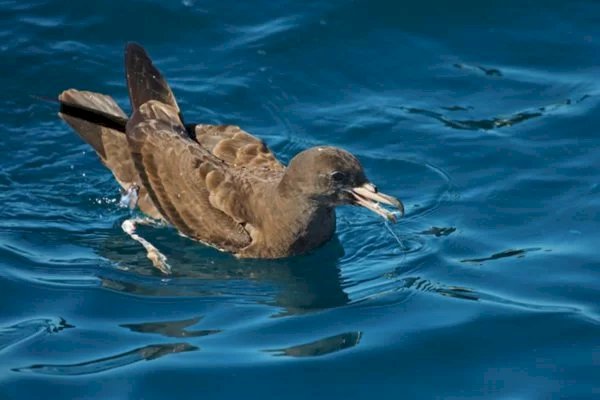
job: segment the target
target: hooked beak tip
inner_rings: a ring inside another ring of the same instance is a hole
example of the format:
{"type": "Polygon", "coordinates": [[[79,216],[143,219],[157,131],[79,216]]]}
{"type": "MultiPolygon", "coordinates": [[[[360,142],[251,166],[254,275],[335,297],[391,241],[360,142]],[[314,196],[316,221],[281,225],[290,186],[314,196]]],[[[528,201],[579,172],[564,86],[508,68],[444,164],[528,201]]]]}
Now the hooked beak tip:
{"type": "Polygon", "coordinates": [[[402,218],[405,213],[404,205],[401,201],[389,195],[379,192],[375,186],[369,182],[361,186],[356,187],[349,191],[352,195],[356,204],[364,207],[370,210],[392,222],[397,222],[397,215],[399,213],[402,218]],[[384,204],[395,208],[399,211],[397,212],[392,212],[384,208],[379,204],[384,204]]]}

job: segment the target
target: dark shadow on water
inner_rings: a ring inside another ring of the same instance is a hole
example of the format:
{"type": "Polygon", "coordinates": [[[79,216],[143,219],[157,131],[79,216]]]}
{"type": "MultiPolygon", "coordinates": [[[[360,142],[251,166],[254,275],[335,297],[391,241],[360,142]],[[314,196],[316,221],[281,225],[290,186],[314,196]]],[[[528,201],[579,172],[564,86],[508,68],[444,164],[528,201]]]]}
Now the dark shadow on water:
{"type": "Polygon", "coordinates": [[[432,281],[416,276],[418,277],[407,277],[402,279],[402,288],[414,290],[422,292],[429,292],[458,299],[476,301],[480,300],[480,294],[471,289],[454,285],[450,286],[432,282],[432,281]]]}
{"type": "Polygon", "coordinates": [[[471,106],[467,107],[455,105],[454,106],[440,107],[443,109],[447,111],[453,111],[451,112],[458,111],[468,111],[473,109],[473,107],[471,106]]]}
{"type": "Polygon", "coordinates": [[[432,118],[442,123],[447,127],[460,130],[490,130],[515,125],[528,120],[545,115],[542,111],[526,111],[520,112],[504,117],[495,117],[484,119],[465,119],[461,120],[457,119],[452,119],[438,112],[424,109],[401,107],[401,109],[411,114],[417,114],[432,118]]]}
{"type": "Polygon", "coordinates": [[[194,318],[183,320],[173,321],[150,322],[135,324],[124,324],[119,326],[127,328],[134,332],[140,333],[155,334],[161,335],[167,337],[181,338],[186,337],[200,337],[215,334],[221,332],[220,330],[188,330],[187,328],[196,324],[201,320],[201,317],[194,318]]]}
{"type": "Polygon", "coordinates": [[[362,334],[360,331],[354,331],[328,337],[308,343],[293,346],[281,349],[267,350],[267,352],[272,352],[277,356],[302,357],[312,357],[321,356],[333,353],[353,347],[359,344],[362,334]]]}
{"type": "Polygon", "coordinates": [[[432,235],[436,237],[447,236],[451,234],[456,231],[456,227],[435,227],[435,226],[428,229],[420,232],[420,234],[425,235],[432,235]]]}
{"type": "Polygon", "coordinates": [[[496,260],[509,257],[516,257],[520,258],[525,256],[526,253],[531,252],[538,251],[542,248],[528,248],[526,249],[511,249],[497,253],[491,255],[491,256],[487,257],[461,260],[461,262],[466,263],[484,263],[484,262],[496,260]]]}
{"type": "Polygon", "coordinates": [[[129,365],[140,361],[144,361],[154,360],[167,355],[183,352],[198,350],[198,348],[187,343],[173,343],[171,344],[162,344],[150,345],[139,348],[123,353],[111,356],[74,364],[38,364],[27,367],[12,369],[16,372],[28,372],[46,375],[71,376],[76,376],[93,374],[129,365]]]}
{"type": "Polygon", "coordinates": [[[472,65],[461,63],[456,63],[452,65],[456,68],[469,71],[478,73],[482,73],[487,76],[494,77],[502,77],[503,75],[499,69],[495,68],[490,68],[478,65],[472,65]]]}
{"type": "MultiPolygon", "coordinates": [[[[407,113],[420,115],[437,120],[447,127],[458,130],[487,131],[514,126],[527,121],[552,114],[566,107],[575,106],[591,96],[585,95],[576,100],[568,99],[560,102],[524,110],[503,116],[495,116],[487,118],[467,118],[463,119],[451,118],[439,112],[431,110],[412,107],[406,107],[402,106],[398,108],[407,113]]],[[[453,112],[456,111],[473,111],[472,107],[468,109],[463,107],[452,106],[450,107],[441,107],[442,109],[453,112]]]]}
{"type": "MultiPolygon", "coordinates": [[[[547,303],[541,303],[525,299],[513,298],[509,297],[489,291],[481,291],[462,286],[454,285],[448,285],[417,276],[411,276],[400,279],[401,287],[397,290],[408,290],[418,292],[430,293],[447,297],[454,299],[481,302],[490,303],[509,308],[531,310],[540,312],[563,313],[573,313],[583,315],[586,319],[591,317],[582,310],[576,307],[566,305],[547,303]]],[[[597,322],[595,318],[592,319],[597,322]]]]}
{"type": "Polygon", "coordinates": [[[248,300],[275,305],[285,310],[281,315],[303,313],[321,309],[341,306],[350,302],[347,294],[343,291],[340,279],[339,259],[345,254],[337,237],[321,248],[307,255],[275,260],[257,260],[237,259],[229,254],[221,253],[185,238],[180,237],[171,231],[163,229],[146,236],[166,253],[174,273],[169,276],[161,275],[145,257],[142,249],[126,237],[114,237],[106,242],[100,253],[114,265],[119,265],[124,271],[108,268],[100,269],[99,276],[103,287],[132,295],[174,297],[199,297],[232,296],[243,301],[248,300]]]}

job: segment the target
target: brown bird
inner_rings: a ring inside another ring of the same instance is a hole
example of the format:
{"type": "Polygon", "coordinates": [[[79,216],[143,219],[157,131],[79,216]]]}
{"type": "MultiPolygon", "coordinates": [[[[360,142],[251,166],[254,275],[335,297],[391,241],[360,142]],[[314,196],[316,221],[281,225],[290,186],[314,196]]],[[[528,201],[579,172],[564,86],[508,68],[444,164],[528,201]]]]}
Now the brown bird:
{"type": "MultiPolygon", "coordinates": [[[[327,242],[335,232],[335,207],[342,205],[361,205],[394,222],[395,214],[381,207],[380,202],[404,212],[402,202],[381,192],[368,180],[358,159],[347,151],[329,146],[314,147],[297,154],[286,168],[274,155],[263,141],[232,125],[185,124],[181,111],[169,86],[141,46],[128,43],[125,52],[126,77],[133,114],[129,119],[112,98],[103,94],[69,89],[60,94],[60,116],[92,147],[129,196],[131,204],[153,219],[171,224],[183,235],[243,258],[279,258],[305,253],[327,242]]],[[[135,223],[145,221],[137,219],[123,222],[123,229],[147,248],[149,258],[164,272],[170,271],[166,259],[156,248],[135,234],[135,223]]]]}

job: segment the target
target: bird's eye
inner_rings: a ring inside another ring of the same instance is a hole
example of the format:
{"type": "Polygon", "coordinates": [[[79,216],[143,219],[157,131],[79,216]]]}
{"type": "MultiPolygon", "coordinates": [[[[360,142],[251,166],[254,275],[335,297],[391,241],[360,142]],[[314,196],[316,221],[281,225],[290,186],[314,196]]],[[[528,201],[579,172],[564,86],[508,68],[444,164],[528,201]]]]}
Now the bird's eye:
{"type": "Polygon", "coordinates": [[[346,176],[343,172],[337,171],[335,171],[331,173],[331,177],[334,182],[341,182],[345,180],[346,176]]]}

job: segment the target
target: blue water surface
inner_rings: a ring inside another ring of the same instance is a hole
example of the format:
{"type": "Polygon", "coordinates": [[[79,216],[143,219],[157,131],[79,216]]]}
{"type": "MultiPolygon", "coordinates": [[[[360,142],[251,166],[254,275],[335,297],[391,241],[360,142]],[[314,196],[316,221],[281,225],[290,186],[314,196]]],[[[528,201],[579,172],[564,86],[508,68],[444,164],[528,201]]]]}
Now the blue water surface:
{"type": "Polygon", "coordinates": [[[342,1],[122,0],[118,1],[0,0],[0,399],[52,398],[93,399],[239,398],[600,399],[600,3],[596,1],[342,1]],[[408,215],[392,227],[368,211],[347,207],[338,210],[338,238],[309,255],[277,261],[237,260],[179,236],[173,229],[140,228],[168,257],[175,273],[168,278],[153,268],[141,247],[121,231],[120,224],[130,213],[118,206],[118,185],[93,152],[57,116],[56,106],[31,96],[53,97],[70,87],[108,93],[127,109],[122,50],[126,41],[138,41],[146,47],[171,84],[188,121],[237,124],[265,140],[284,162],[305,148],[323,143],[342,147],[359,156],[369,176],[382,190],[404,200],[408,215]]]}

